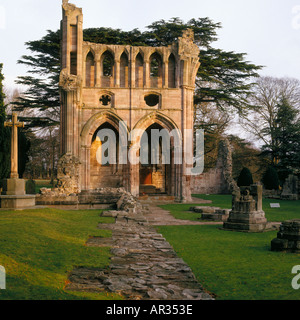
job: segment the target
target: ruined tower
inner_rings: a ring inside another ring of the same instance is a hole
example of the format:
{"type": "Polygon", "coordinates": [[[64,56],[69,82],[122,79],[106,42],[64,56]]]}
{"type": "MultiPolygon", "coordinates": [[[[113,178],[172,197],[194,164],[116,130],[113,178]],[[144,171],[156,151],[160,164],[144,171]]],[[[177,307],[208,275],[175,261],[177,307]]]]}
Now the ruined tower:
{"type": "Polygon", "coordinates": [[[61,105],[61,166],[68,166],[58,168],[62,176],[66,175],[72,181],[71,186],[77,192],[107,187],[114,188],[122,187],[136,196],[144,193],[163,194],[172,196],[181,201],[190,200],[190,177],[188,172],[192,165],[186,161],[193,153],[193,139],[186,134],[187,130],[193,130],[193,99],[196,75],[199,67],[199,49],[195,43],[192,30],[186,30],[176,43],[166,47],[143,47],[124,45],[108,45],[83,41],[83,10],[63,0],[63,18],[61,24],[62,41],[61,46],[61,66],[60,83],[61,105]],[[149,133],[152,129],[172,132],[169,149],[170,163],[145,164],[128,162],[128,154],[140,154],[144,132],[149,133]],[[117,161],[113,164],[99,162],[99,156],[104,140],[100,139],[98,134],[101,129],[114,133],[116,140],[116,147],[114,151],[117,161]],[[175,163],[174,159],[177,152],[182,152],[182,163],[175,163]],[[123,156],[125,151],[125,157],[120,157],[121,149],[123,156]],[[75,177],[69,177],[75,172],[75,177]]]}

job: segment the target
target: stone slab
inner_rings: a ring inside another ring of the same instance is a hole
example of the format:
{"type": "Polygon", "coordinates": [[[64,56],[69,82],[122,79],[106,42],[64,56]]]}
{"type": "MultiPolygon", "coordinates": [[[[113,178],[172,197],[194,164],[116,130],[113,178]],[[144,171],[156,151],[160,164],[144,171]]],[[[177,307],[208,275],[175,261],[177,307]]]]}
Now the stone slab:
{"type": "Polygon", "coordinates": [[[4,179],[3,182],[3,190],[2,194],[5,195],[24,195],[26,194],[25,189],[25,180],[23,179],[4,179]]]}
{"type": "Polygon", "coordinates": [[[36,204],[35,200],[37,196],[33,195],[1,195],[0,198],[1,208],[10,209],[14,209],[27,208],[34,207],[36,204]]]}

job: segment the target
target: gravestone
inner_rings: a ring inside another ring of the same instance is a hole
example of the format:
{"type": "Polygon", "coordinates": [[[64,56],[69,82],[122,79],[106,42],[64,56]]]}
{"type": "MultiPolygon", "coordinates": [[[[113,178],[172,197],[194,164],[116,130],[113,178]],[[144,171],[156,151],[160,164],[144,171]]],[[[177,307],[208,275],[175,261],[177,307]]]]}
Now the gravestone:
{"type": "Polygon", "coordinates": [[[277,238],[273,239],[271,243],[271,250],[274,251],[296,252],[300,252],[300,220],[290,220],[282,223],[280,227],[280,230],[277,235],[277,238]]]}
{"type": "Polygon", "coordinates": [[[242,187],[238,190],[237,188],[233,193],[232,202],[232,210],[227,221],[223,225],[223,229],[227,230],[247,232],[262,232],[266,229],[267,221],[265,217],[265,213],[262,209],[262,192],[263,190],[261,185],[252,185],[249,187],[242,187]]]}

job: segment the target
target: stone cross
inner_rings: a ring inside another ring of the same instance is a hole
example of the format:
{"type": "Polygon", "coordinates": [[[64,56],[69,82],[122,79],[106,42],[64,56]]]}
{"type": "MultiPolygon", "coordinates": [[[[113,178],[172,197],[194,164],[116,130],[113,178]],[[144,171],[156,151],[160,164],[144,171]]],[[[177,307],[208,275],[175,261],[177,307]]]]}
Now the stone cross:
{"type": "Polygon", "coordinates": [[[17,128],[20,127],[24,127],[24,123],[22,122],[18,122],[17,115],[17,113],[13,113],[12,116],[12,122],[5,122],[4,125],[6,127],[12,127],[11,140],[11,169],[10,178],[13,179],[17,179],[19,178],[18,169],[18,133],[17,128]]]}

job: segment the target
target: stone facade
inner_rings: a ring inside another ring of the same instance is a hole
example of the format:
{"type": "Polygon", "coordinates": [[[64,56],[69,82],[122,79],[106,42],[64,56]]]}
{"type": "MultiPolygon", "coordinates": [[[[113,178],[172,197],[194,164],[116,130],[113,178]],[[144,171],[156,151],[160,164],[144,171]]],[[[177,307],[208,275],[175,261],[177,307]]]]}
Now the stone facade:
{"type": "Polygon", "coordinates": [[[185,201],[191,199],[190,178],[187,173],[190,167],[185,160],[193,155],[193,142],[186,139],[185,129],[193,130],[193,98],[196,74],[200,65],[199,58],[199,48],[194,44],[193,31],[185,30],[177,42],[167,47],[146,47],[97,44],[83,41],[83,17],[82,10],[64,0],[63,5],[63,18],[61,23],[62,43],[60,86],[61,100],[61,155],[70,155],[79,161],[79,169],[78,192],[108,187],[113,188],[122,188],[136,196],[148,190],[172,196],[181,201],[185,201]],[[120,155],[121,149],[125,152],[125,159],[128,153],[138,154],[141,147],[141,138],[144,132],[151,129],[165,129],[169,132],[177,132],[171,140],[170,153],[171,163],[152,166],[144,166],[134,163],[120,161],[120,156],[116,164],[104,163],[99,164],[99,154],[103,141],[98,138],[99,129],[107,129],[114,133],[117,138],[116,154],[120,155]],[[174,164],[174,155],[178,146],[182,151],[183,164],[174,164]],[[129,134],[132,139],[128,142],[129,134]]]}
{"type": "Polygon", "coordinates": [[[230,194],[238,188],[236,183],[232,176],[232,153],[230,144],[228,139],[224,139],[219,142],[218,157],[216,167],[207,171],[202,174],[198,176],[193,177],[191,184],[191,190],[192,194],[230,194]]]}

